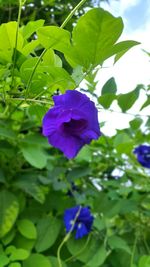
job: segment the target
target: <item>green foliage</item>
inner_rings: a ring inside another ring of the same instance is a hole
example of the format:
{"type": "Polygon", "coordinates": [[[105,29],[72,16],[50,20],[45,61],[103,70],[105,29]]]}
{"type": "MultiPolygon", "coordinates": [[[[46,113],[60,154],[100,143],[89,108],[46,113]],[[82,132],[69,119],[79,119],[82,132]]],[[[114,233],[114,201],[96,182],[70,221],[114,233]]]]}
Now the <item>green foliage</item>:
{"type": "Polygon", "coordinates": [[[50,217],[46,217],[40,220],[39,221],[37,225],[37,231],[38,235],[37,240],[35,247],[36,251],[38,252],[42,252],[46,250],[52,246],[56,240],[60,231],[60,228],[61,224],[59,220],[55,218],[48,216],[50,217]]]}
{"type": "Polygon", "coordinates": [[[0,237],[2,237],[6,235],[10,230],[15,222],[19,212],[19,204],[17,199],[16,196],[8,191],[4,190],[3,189],[0,193],[0,208],[1,212],[0,225],[0,237]]]}
{"type": "MultiPolygon", "coordinates": [[[[69,61],[82,66],[87,70],[88,70],[100,64],[101,66],[105,60],[115,54],[124,50],[124,46],[119,43],[116,46],[115,44],[122,32],[123,28],[123,23],[121,18],[117,18],[113,17],[110,13],[99,8],[95,8],[86,13],[84,16],[79,19],[77,24],[74,28],[72,34],[72,45],[66,54],[69,61]],[[82,32],[82,35],[79,33],[82,32]]],[[[129,42],[126,49],[130,49],[131,45],[129,42]]],[[[139,44],[135,42],[134,45],[139,44]]]]}
{"type": "MultiPolygon", "coordinates": [[[[28,22],[38,20],[42,18],[46,21],[46,25],[61,25],[70,12],[79,2],[78,0],[71,1],[67,0],[61,0],[61,2],[58,0],[25,0],[21,2],[24,6],[24,7],[22,11],[22,19],[21,17],[22,24],[26,24],[28,22]]],[[[0,3],[0,9],[1,15],[0,20],[0,24],[5,22],[17,20],[18,12],[18,0],[1,0],[0,3]]],[[[79,16],[82,16],[85,12],[85,8],[88,7],[99,6],[101,2],[105,1],[106,2],[110,2],[107,0],[87,0],[84,4],[80,9],[81,10],[77,10],[73,17],[69,22],[67,26],[69,29],[72,28],[72,24],[77,20],[79,16]]]]}
{"type": "Polygon", "coordinates": [[[115,94],[117,91],[117,86],[115,81],[113,77],[109,79],[104,85],[101,92],[102,95],[109,94],[115,94]]]}
{"type": "Polygon", "coordinates": [[[142,86],[137,86],[137,88],[136,88],[131,92],[124,94],[120,94],[118,97],[118,103],[122,111],[124,112],[131,108],[136,101],[138,99],[141,87],[142,86]]]}
{"type": "Polygon", "coordinates": [[[150,263],[150,256],[147,256],[145,255],[140,258],[138,267],[148,267],[150,263]]]}
{"type": "Polygon", "coordinates": [[[19,232],[25,237],[29,239],[36,239],[37,235],[37,232],[35,227],[33,223],[31,223],[33,222],[27,219],[23,219],[19,221],[18,221],[17,225],[18,229],[19,232]]]}
{"type": "Polygon", "coordinates": [[[111,78],[104,84],[101,92],[101,96],[98,98],[98,102],[105,108],[106,108],[106,109],[110,107],[112,103],[116,98],[117,86],[115,81],[113,77],[111,78]]]}
{"type": "Polygon", "coordinates": [[[35,266],[39,267],[42,266],[46,267],[50,267],[52,266],[50,262],[47,258],[47,257],[44,256],[40,254],[31,254],[29,258],[25,261],[24,260],[23,267],[30,267],[35,266]]]}
{"type": "MultiPolygon", "coordinates": [[[[63,93],[68,89],[80,88],[82,92],[88,92],[100,108],[109,109],[115,99],[122,112],[126,113],[139,98],[141,89],[146,91],[147,99],[142,108],[149,107],[149,88],[145,89],[143,85],[139,85],[133,90],[126,94],[118,94],[115,80],[112,76],[104,85],[98,97],[96,93],[98,66],[103,64],[107,58],[114,56],[116,61],[133,46],[139,43],[132,41],[117,42],[123,30],[123,23],[121,18],[117,18],[100,8],[95,8],[90,10],[78,20],[73,29],[58,27],[60,20],[57,25],[45,26],[42,17],[36,21],[30,21],[17,29],[17,22],[11,21],[0,26],[0,163],[0,267],[6,266],[13,267],[54,267],[58,266],[60,244],[64,244],[60,252],[62,267],[100,267],[127,267],[149,267],[150,234],[149,225],[150,209],[149,200],[150,184],[148,171],[139,165],[133,153],[133,149],[139,144],[150,142],[150,119],[144,120],[138,115],[130,121],[129,129],[117,130],[115,136],[108,137],[103,134],[100,139],[83,148],[75,159],[69,161],[56,149],[50,146],[42,134],[41,126],[43,117],[47,110],[53,105],[52,95],[63,93]],[[70,239],[64,239],[66,234],[63,223],[64,209],[78,205],[91,206],[91,211],[94,216],[94,225],[89,236],[76,240],[72,232],[70,239]],[[85,79],[87,90],[79,83],[85,79]]],[[[58,10],[57,1],[49,1],[48,5],[55,6],[58,10]]],[[[103,123],[101,123],[101,131],[103,132],[103,123]]]]}

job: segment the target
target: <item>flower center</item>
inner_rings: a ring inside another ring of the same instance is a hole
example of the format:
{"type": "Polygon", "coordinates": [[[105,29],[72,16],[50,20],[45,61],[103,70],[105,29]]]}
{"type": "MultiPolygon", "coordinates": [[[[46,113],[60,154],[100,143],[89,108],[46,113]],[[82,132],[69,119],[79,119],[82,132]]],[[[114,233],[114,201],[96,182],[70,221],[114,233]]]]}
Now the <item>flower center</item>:
{"type": "Polygon", "coordinates": [[[150,153],[146,154],[144,156],[145,161],[146,160],[150,160],[150,153]]]}
{"type": "Polygon", "coordinates": [[[78,225],[78,229],[80,229],[82,227],[82,223],[79,223],[78,225]]]}
{"type": "Polygon", "coordinates": [[[76,134],[84,132],[83,131],[87,126],[87,121],[83,119],[78,120],[72,119],[68,122],[63,123],[63,130],[67,133],[74,134],[72,133],[76,134]]]}

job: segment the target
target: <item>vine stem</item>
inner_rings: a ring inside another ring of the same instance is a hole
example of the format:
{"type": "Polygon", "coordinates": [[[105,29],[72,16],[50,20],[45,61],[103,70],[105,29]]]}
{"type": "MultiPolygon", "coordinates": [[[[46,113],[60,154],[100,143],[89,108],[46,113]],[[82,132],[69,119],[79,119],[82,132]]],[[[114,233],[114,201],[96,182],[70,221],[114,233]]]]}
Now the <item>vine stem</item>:
{"type": "MultiPolygon", "coordinates": [[[[17,98],[13,97],[14,98],[10,98],[11,100],[20,101],[22,102],[18,104],[17,107],[21,105],[24,101],[29,102],[34,102],[44,104],[51,104],[53,103],[49,101],[45,101],[37,99],[36,98],[38,97],[32,98],[19,98],[21,97],[17,98]]],[[[135,114],[126,112],[116,111],[111,109],[107,109],[107,110],[103,108],[99,107],[97,107],[98,110],[107,111],[113,113],[111,112],[116,113],[117,113],[125,115],[128,115],[136,117],[149,117],[149,115],[139,114],[135,114]]],[[[13,114],[16,109],[15,107],[15,110],[12,112],[13,114]]]]}
{"type": "Polygon", "coordinates": [[[12,77],[11,88],[13,88],[14,80],[14,74],[16,63],[17,48],[18,42],[18,38],[19,28],[21,15],[22,1],[23,0],[19,0],[19,8],[17,22],[16,36],[15,40],[15,44],[13,56],[13,64],[12,73],[12,77]]]}
{"type": "Polygon", "coordinates": [[[82,253],[84,251],[88,244],[90,240],[90,237],[92,236],[89,235],[85,244],[80,251],[79,251],[74,255],[66,259],[65,262],[71,261],[72,260],[82,253]]]}
{"type": "Polygon", "coordinates": [[[120,114],[133,116],[134,117],[149,117],[149,115],[143,114],[136,114],[127,112],[117,111],[116,111],[112,109],[106,109],[102,107],[97,106],[97,108],[98,110],[107,111],[120,114]]]}
{"type": "Polygon", "coordinates": [[[26,91],[26,97],[27,97],[29,89],[30,89],[30,87],[33,77],[38,66],[44,55],[47,51],[47,49],[44,49],[40,56],[39,57],[37,61],[31,74],[27,84],[26,91]]]}
{"type": "Polygon", "coordinates": [[[61,253],[61,250],[63,246],[69,239],[73,230],[78,217],[79,217],[81,210],[82,207],[80,205],[79,208],[76,214],[75,218],[73,222],[70,230],[66,236],[64,238],[58,248],[57,253],[58,266],[60,267],[64,267],[62,265],[60,253],[61,253]]]}
{"type": "MultiPolygon", "coordinates": [[[[38,66],[44,55],[47,51],[49,49],[44,49],[40,56],[39,56],[38,60],[35,65],[33,70],[28,81],[26,89],[26,97],[27,97],[29,89],[30,89],[31,83],[36,70],[38,66]]],[[[81,0],[70,13],[64,21],[60,27],[61,28],[63,29],[75,13],[87,0],[81,0]]],[[[50,46],[49,48],[51,48],[50,46]]]]}
{"type": "Polygon", "coordinates": [[[133,246],[133,248],[131,256],[130,267],[132,267],[134,262],[135,251],[137,242],[137,239],[138,237],[136,233],[135,240],[133,246]]]}
{"type": "Polygon", "coordinates": [[[44,104],[50,104],[53,102],[40,100],[35,99],[31,99],[27,98],[28,99],[22,98],[11,98],[9,99],[13,100],[17,101],[15,100],[20,101],[33,102],[44,104]]]}
{"type": "Polygon", "coordinates": [[[60,27],[60,28],[64,28],[69,21],[75,13],[87,0],[81,0],[77,5],[76,7],[75,5],[75,7],[70,13],[60,27]]]}

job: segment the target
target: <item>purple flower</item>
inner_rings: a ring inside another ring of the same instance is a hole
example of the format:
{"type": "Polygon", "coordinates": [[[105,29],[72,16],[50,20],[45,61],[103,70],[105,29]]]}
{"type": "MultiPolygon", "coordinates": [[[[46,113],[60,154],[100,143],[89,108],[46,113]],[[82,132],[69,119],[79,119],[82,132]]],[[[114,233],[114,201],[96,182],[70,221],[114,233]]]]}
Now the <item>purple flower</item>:
{"type": "Polygon", "coordinates": [[[91,231],[91,228],[93,223],[94,217],[92,216],[88,207],[84,207],[76,206],[75,207],[68,209],[67,208],[64,214],[64,221],[67,233],[71,231],[71,230],[74,231],[75,229],[76,233],[75,238],[77,239],[81,238],[86,235],[91,231]],[[79,215],[77,216],[78,213],[79,211],[79,215]],[[76,221],[75,220],[75,218],[76,218],[76,221]],[[72,228],[73,225],[73,230],[72,228]],[[74,220],[75,222],[74,224],[74,220]]]}
{"type": "Polygon", "coordinates": [[[55,147],[59,149],[64,153],[66,157],[70,159],[76,156],[79,151],[85,144],[89,144],[92,139],[98,139],[100,135],[100,130],[98,120],[98,113],[94,103],[84,94],[77,91],[67,90],[65,94],[57,96],[53,96],[54,103],[54,107],[50,109],[45,115],[43,119],[43,135],[47,137],[50,144],[55,147]]]}
{"type": "Polygon", "coordinates": [[[141,145],[137,147],[136,147],[134,151],[134,155],[135,154],[137,155],[137,159],[139,163],[143,166],[147,168],[150,168],[150,146],[146,145],[141,145]]]}

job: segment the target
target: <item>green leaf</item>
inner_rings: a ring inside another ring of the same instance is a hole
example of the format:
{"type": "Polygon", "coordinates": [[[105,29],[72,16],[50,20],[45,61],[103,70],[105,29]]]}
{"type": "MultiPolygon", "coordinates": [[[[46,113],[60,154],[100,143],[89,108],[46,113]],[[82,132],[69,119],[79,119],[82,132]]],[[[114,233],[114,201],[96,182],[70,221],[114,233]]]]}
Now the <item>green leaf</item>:
{"type": "Polygon", "coordinates": [[[102,93],[100,94],[102,94],[98,99],[99,104],[101,104],[105,109],[106,107],[106,109],[110,107],[112,103],[116,98],[115,93],[116,95],[117,90],[117,86],[114,78],[113,77],[111,78],[104,84],[102,88],[102,93]]]}
{"type": "Polygon", "coordinates": [[[31,221],[28,219],[21,219],[23,220],[19,220],[17,223],[17,226],[20,233],[25,237],[29,239],[36,239],[37,235],[36,227],[35,226],[32,221],[31,221]]]}
{"type": "Polygon", "coordinates": [[[56,50],[60,50],[58,51],[64,52],[70,49],[70,32],[68,32],[68,31],[56,26],[44,26],[46,27],[41,27],[37,32],[38,38],[40,42],[46,49],[51,48],[55,49],[56,50]]]}
{"type": "Polygon", "coordinates": [[[117,44],[113,47],[113,55],[115,51],[116,54],[114,62],[115,63],[127,52],[134,46],[138,45],[141,43],[134,41],[130,40],[128,41],[124,41],[117,44]]]}
{"type": "Polygon", "coordinates": [[[60,89],[61,92],[65,92],[66,88],[73,89],[76,87],[74,80],[72,78],[66,70],[62,68],[49,66],[43,69],[44,73],[46,71],[49,75],[48,74],[47,86],[50,88],[50,92],[54,92],[56,89],[60,89]]]}
{"type": "MultiPolygon", "coordinates": [[[[16,35],[17,26],[17,22],[13,21],[11,22],[5,23],[0,26],[0,58],[1,58],[9,62],[11,61],[13,53],[13,48],[15,47],[16,35]]],[[[21,51],[23,44],[23,38],[19,31],[18,33],[17,46],[17,50],[21,51]]]]}
{"type": "Polygon", "coordinates": [[[52,267],[52,266],[50,262],[47,257],[43,256],[45,255],[38,254],[34,253],[36,254],[31,254],[29,258],[23,262],[23,267],[34,267],[32,266],[41,267],[52,267]]]}
{"type": "Polygon", "coordinates": [[[141,86],[137,86],[134,90],[126,94],[122,94],[118,95],[118,99],[117,97],[119,107],[121,108],[123,112],[125,112],[131,108],[138,98],[140,93],[141,86]]]}
{"type": "Polygon", "coordinates": [[[140,258],[139,262],[138,267],[149,267],[150,265],[150,256],[146,255],[144,255],[140,258]]]}
{"type": "Polygon", "coordinates": [[[0,256],[0,267],[3,267],[7,265],[10,261],[8,257],[3,253],[1,253],[0,256]]]}
{"type": "Polygon", "coordinates": [[[72,181],[73,180],[83,177],[84,177],[91,174],[91,168],[90,168],[86,166],[84,167],[83,165],[82,167],[74,168],[70,171],[68,172],[67,179],[72,181]]]}
{"type": "Polygon", "coordinates": [[[21,267],[21,264],[17,262],[16,262],[9,264],[9,266],[7,267],[21,267]]]}
{"type": "Polygon", "coordinates": [[[119,153],[128,153],[126,154],[130,153],[133,148],[134,143],[132,139],[125,133],[119,133],[115,136],[114,141],[114,147],[116,148],[119,153]]]}
{"type": "Polygon", "coordinates": [[[18,215],[19,209],[19,204],[16,197],[11,193],[8,191],[4,190],[0,192],[0,237],[2,237],[4,236],[10,231],[14,224],[18,215]]]}
{"type": "Polygon", "coordinates": [[[94,220],[94,227],[95,227],[100,231],[106,228],[106,222],[103,216],[102,219],[100,216],[96,216],[96,218],[94,220]]]}
{"type": "Polygon", "coordinates": [[[89,11],[83,16],[78,20],[77,24],[74,28],[72,34],[72,46],[66,54],[68,59],[69,58],[77,64],[84,66],[87,70],[91,65],[95,66],[103,63],[103,61],[109,57],[106,52],[112,48],[112,45],[116,43],[122,32],[123,28],[123,23],[121,18],[116,18],[109,13],[100,8],[94,8],[89,11]],[[104,57],[105,53],[107,55],[104,57]]]}
{"type": "MultiPolygon", "coordinates": [[[[48,259],[50,260],[52,267],[56,267],[58,264],[58,259],[57,258],[53,256],[49,256],[48,259]]],[[[65,262],[61,261],[62,265],[62,267],[67,267],[67,266],[65,262]]]]}
{"type": "Polygon", "coordinates": [[[6,181],[5,182],[5,177],[3,172],[4,171],[0,170],[0,183],[5,183],[6,181]]]}
{"type": "Polygon", "coordinates": [[[99,198],[95,199],[94,206],[97,211],[97,212],[104,214],[105,217],[107,218],[111,218],[119,214],[122,207],[122,203],[121,199],[119,202],[119,200],[109,199],[108,195],[102,192],[100,192],[98,197],[99,198]]]}
{"type": "Polygon", "coordinates": [[[67,243],[67,247],[70,253],[78,259],[83,262],[86,263],[91,260],[94,256],[97,250],[100,245],[94,238],[92,238],[88,241],[87,237],[85,237],[81,239],[75,240],[74,236],[73,238],[69,239],[69,241],[67,243]]]}
{"type": "Polygon", "coordinates": [[[40,220],[37,225],[37,241],[35,247],[36,251],[38,252],[42,252],[46,250],[52,246],[56,240],[56,239],[58,236],[60,230],[61,224],[59,220],[55,218],[51,217],[47,217],[40,220]]]}
{"type": "MultiPolygon", "coordinates": [[[[28,108],[28,112],[29,116],[33,118],[34,119],[38,120],[40,123],[41,125],[42,121],[42,120],[44,116],[47,111],[47,108],[44,106],[36,104],[31,105],[33,104],[31,104],[28,108]]],[[[46,143],[46,139],[45,137],[45,141],[46,143]]],[[[48,142],[47,143],[48,145],[48,142]]]]}
{"type": "Polygon", "coordinates": [[[143,122],[144,121],[140,118],[138,117],[136,118],[131,121],[130,120],[130,125],[133,130],[135,130],[139,129],[141,125],[143,122]]]}
{"type": "Polygon", "coordinates": [[[16,233],[14,228],[6,234],[2,239],[2,242],[5,246],[12,242],[12,241],[14,238],[16,233]]]}
{"type": "Polygon", "coordinates": [[[22,141],[21,139],[22,143],[27,144],[36,145],[40,145],[40,146],[45,148],[49,148],[50,146],[48,143],[46,138],[40,134],[36,133],[33,133],[26,135],[22,141]]]}
{"type": "Polygon", "coordinates": [[[72,77],[78,87],[79,83],[80,84],[83,79],[84,75],[83,71],[83,67],[78,65],[79,66],[76,66],[73,70],[72,77]]]}
{"type": "Polygon", "coordinates": [[[116,135],[114,141],[114,146],[116,147],[121,144],[123,143],[127,143],[131,141],[131,138],[129,137],[130,136],[125,133],[120,133],[116,135]]]}
{"type": "Polygon", "coordinates": [[[42,149],[40,145],[28,144],[23,144],[22,142],[21,148],[21,152],[22,152],[24,157],[27,161],[28,163],[37,168],[41,169],[45,167],[47,162],[47,156],[43,149],[42,149]]]}
{"type": "Polygon", "coordinates": [[[105,261],[107,257],[107,252],[103,244],[102,246],[100,246],[92,258],[87,264],[87,267],[98,267],[102,265],[105,261]]]}
{"type": "Polygon", "coordinates": [[[28,56],[29,54],[35,50],[35,49],[39,44],[39,40],[32,40],[32,41],[28,43],[23,47],[21,51],[23,55],[28,56]]]}
{"type": "Polygon", "coordinates": [[[108,243],[112,250],[113,249],[120,249],[124,250],[128,253],[131,254],[131,250],[129,246],[128,245],[125,240],[119,237],[114,235],[114,236],[109,237],[108,239],[108,243]]]}
{"type": "Polygon", "coordinates": [[[150,117],[149,117],[146,122],[146,125],[144,125],[148,128],[150,128],[150,117]]]}
{"type": "Polygon", "coordinates": [[[10,128],[10,125],[9,127],[7,122],[7,124],[2,122],[2,124],[0,121],[0,137],[4,137],[12,139],[14,139],[16,136],[15,132],[10,128]]]}
{"type": "Polygon", "coordinates": [[[53,50],[52,49],[48,49],[45,54],[44,54],[42,59],[41,66],[49,66],[47,67],[51,66],[60,67],[61,69],[62,65],[62,62],[59,56],[55,54],[53,50]]]}
{"type": "Polygon", "coordinates": [[[15,187],[18,188],[22,189],[25,192],[31,196],[37,201],[41,203],[43,203],[45,200],[45,195],[47,192],[47,190],[45,186],[39,184],[37,174],[36,176],[32,173],[29,172],[28,174],[19,176],[19,178],[14,184],[15,187]]]}
{"type": "Polygon", "coordinates": [[[106,93],[108,94],[105,94],[99,97],[98,100],[99,104],[101,104],[105,109],[106,107],[106,109],[110,107],[112,103],[116,98],[117,97],[113,94],[106,93]]]}
{"type": "Polygon", "coordinates": [[[38,60],[38,57],[36,57],[32,58],[34,57],[30,58],[23,62],[23,63],[20,69],[20,72],[22,80],[27,83],[31,75],[31,71],[32,72],[34,67],[38,60]]]}
{"type": "Polygon", "coordinates": [[[109,259],[111,263],[112,267],[118,267],[116,266],[123,267],[130,266],[131,264],[131,255],[126,252],[122,250],[116,250],[118,251],[113,251],[112,256],[111,254],[111,258],[110,256],[109,259]]]}
{"type": "Polygon", "coordinates": [[[11,252],[9,257],[11,261],[15,261],[18,260],[18,261],[27,259],[28,258],[30,253],[28,253],[30,252],[24,249],[20,248],[17,249],[16,247],[13,251],[12,249],[12,252],[11,252]]]}
{"type": "MultiPolygon", "coordinates": [[[[60,67],[56,67],[56,65],[60,65],[60,62],[58,62],[58,57],[55,57],[48,60],[51,62],[51,66],[49,63],[47,58],[44,59],[41,64],[39,64],[33,77],[33,79],[30,88],[30,92],[34,93],[35,94],[41,93],[43,89],[45,93],[45,88],[47,88],[47,90],[50,94],[54,92],[56,89],[60,89],[63,93],[66,89],[66,88],[73,89],[76,87],[75,82],[66,70],[60,67]]],[[[38,58],[34,57],[36,58],[31,58],[26,60],[22,65],[20,69],[21,77],[23,82],[27,84],[36,63],[37,63],[38,59],[38,58]]]]}
{"type": "Polygon", "coordinates": [[[30,21],[23,27],[22,32],[24,38],[27,39],[35,32],[41,27],[43,26],[44,22],[44,20],[40,19],[41,20],[34,21],[30,21]]]}
{"type": "Polygon", "coordinates": [[[87,161],[88,162],[92,160],[92,153],[89,147],[90,146],[84,146],[80,151],[76,157],[75,160],[80,162],[83,161],[87,161]]]}
{"type": "Polygon", "coordinates": [[[150,105],[150,96],[147,96],[147,100],[145,102],[142,106],[140,110],[142,110],[150,105]]]}
{"type": "Polygon", "coordinates": [[[28,239],[23,236],[19,233],[17,233],[14,241],[14,245],[18,248],[22,248],[28,251],[31,251],[33,248],[35,244],[35,241],[37,240],[33,239],[28,239]]]}
{"type": "Polygon", "coordinates": [[[116,94],[117,90],[117,86],[114,78],[113,77],[111,78],[103,85],[102,90],[102,95],[109,94],[116,94]]]}

